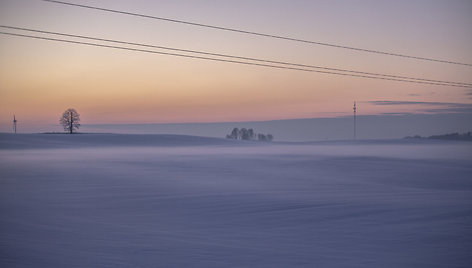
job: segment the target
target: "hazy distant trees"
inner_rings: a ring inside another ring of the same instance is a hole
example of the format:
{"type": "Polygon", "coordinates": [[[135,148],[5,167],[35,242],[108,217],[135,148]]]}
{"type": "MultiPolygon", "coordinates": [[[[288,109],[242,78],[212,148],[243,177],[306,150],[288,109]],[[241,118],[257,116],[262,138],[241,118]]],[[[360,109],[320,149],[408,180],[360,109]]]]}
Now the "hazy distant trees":
{"type": "Polygon", "coordinates": [[[225,137],[233,139],[238,139],[239,137],[239,130],[238,128],[234,128],[231,133],[232,134],[230,134],[225,137]]]}
{"type": "Polygon", "coordinates": [[[65,131],[71,134],[76,130],[78,130],[80,126],[80,116],[75,109],[69,108],[62,115],[59,121],[62,126],[63,126],[65,131]]]}
{"type": "Polygon", "coordinates": [[[239,128],[234,128],[230,134],[226,135],[226,138],[230,139],[247,140],[269,141],[273,141],[273,135],[271,134],[256,134],[253,129],[248,129],[244,128],[238,129],[239,128]]]}
{"type": "Polygon", "coordinates": [[[258,140],[261,141],[272,141],[273,139],[273,135],[269,134],[266,135],[262,134],[258,134],[258,140]]]}
{"type": "Polygon", "coordinates": [[[427,137],[423,137],[419,135],[405,137],[405,139],[431,139],[450,140],[457,140],[468,141],[472,141],[472,132],[468,132],[466,133],[461,134],[459,133],[452,133],[440,135],[435,135],[427,137]]]}

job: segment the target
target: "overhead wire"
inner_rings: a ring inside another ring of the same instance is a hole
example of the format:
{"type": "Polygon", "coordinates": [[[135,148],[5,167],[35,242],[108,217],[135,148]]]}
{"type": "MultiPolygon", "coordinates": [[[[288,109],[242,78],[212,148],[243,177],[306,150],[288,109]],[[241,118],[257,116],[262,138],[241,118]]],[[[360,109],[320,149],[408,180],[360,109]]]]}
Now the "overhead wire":
{"type": "MultiPolygon", "coordinates": [[[[144,49],[111,45],[62,39],[39,36],[30,35],[7,32],[0,32],[0,34],[35,39],[46,40],[59,42],[92,46],[105,48],[109,48],[132,51],[157,54],[189,58],[222,62],[248,65],[281,69],[310,72],[345,76],[374,79],[394,81],[424,84],[443,86],[447,86],[468,88],[472,88],[472,85],[467,83],[451,82],[446,81],[442,82],[432,82],[417,80],[411,80],[370,75],[366,75],[331,71],[317,70],[298,67],[283,66],[265,63],[250,62],[238,60],[224,59],[202,56],[166,52],[144,49]]],[[[134,43],[107,39],[94,38],[90,37],[91,40],[113,42],[131,45],[134,43]]],[[[69,35],[70,37],[74,37],[74,35],[69,35]]],[[[258,59],[251,59],[256,61],[258,59]]],[[[85,38],[83,35],[81,38],[85,38]]],[[[178,50],[182,52],[184,50],[178,50]]],[[[439,81],[438,79],[433,81],[439,81]]]]}
{"type": "Polygon", "coordinates": [[[87,36],[54,32],[13,26],[0,25],[1,28],[33,32],[38,33],[56,35],[90,40],[116,43],[151,48],[155,48],[183,52],[230,58],[242,60],[248,60],[261,62],[275,64],[308,68],[327,70],[332,71],[343,72],[374,76],[378,76],[411,80],[457,85],[463,85],[472,87],[471,83],[454,82],[448,81],[419,78],[386,74],[373,73],[369,72],[358,71],[343,69],[326,67],[294,63],[247,57],[223,54],[176,48],[131,42],[108,39],[87,36]]]}
{"type": "Polygon", "coordinates": [[[99,7],[54,0],[40,0],[40,1],[63,5],[90,9],[113,13],[126,15],[169,22],[182,24],[213,29],[257,36],[297,42],[308,44],[324,46],[349,50],[353,51],[377,54],[411,59],[450,64],[472,67],[472,63],[466,63],[449,60],[445,60],[404,54],[371,49],[361,48],[335,44],[308,40],[284,36],[278,35],[245,30],[213,25],[181,20],[148,15],[131,12],[99,7]]]}

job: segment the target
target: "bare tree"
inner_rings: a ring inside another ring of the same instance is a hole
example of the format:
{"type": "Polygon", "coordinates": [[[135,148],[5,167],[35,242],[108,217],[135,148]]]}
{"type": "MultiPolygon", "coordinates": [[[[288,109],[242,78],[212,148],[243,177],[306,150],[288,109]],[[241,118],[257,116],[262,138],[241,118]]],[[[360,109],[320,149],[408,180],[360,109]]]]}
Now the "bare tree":
{"type": "Polygon", "coordinates": [[[78,130],[80,126],[80,116],[75,109],[69,108],[62,115],[59,121],[60,123],[64,128],[64,130],[70,134],[72,134],[76,128],[78,130]]]}
{"type": "Polygon", "coordinates": [[[251,128],[249,129],[248,130],[248,136],[249,140],[254,140],[255,136],[254,130],[251,128]]]}
{"type": "Polygon", "coordinates": [[[241,140],[249,140],[248,130],[245,128],[241,128],[239,132],[240,132],[239,135],[241,140]]]}
{"type": "Polygon", "coordinates": [[[239,130],[238,128],[234,128],[230,135],[230,137],[234,139],[238,139],[239,137],[239,130]]]}

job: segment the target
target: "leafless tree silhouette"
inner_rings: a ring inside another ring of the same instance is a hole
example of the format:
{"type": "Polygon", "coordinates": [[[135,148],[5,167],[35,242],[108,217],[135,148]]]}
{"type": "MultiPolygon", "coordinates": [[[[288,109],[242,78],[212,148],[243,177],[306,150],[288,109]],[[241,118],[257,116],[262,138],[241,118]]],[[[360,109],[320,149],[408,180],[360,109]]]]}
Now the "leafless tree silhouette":
{"type": "Polygon", "coordinates": [[[73,130],[78,130],[80,126],[80,116],[75,109],[69,108],[62,115],[59,121],[60,123],[64,128],[64,130],[70,134],[71,134],[75,131],[73,130]]]}

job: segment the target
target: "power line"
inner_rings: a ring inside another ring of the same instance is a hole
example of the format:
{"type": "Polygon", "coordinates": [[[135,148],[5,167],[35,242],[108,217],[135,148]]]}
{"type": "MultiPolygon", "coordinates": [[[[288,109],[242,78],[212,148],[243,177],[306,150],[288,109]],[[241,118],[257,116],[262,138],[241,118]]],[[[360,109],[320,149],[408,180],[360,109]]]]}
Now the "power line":
{"type": "Polygon", "coordinates": [[[257,32],[225,27],[206,24],[174,19],[167,18],[148,15],[130,12],[98,7],[53,0],[39,0],[41,1],[64,5],[85,8],[114,13],[127,15],[164,21],[201,27],[213,29],[233,32],[277,39],[304,43],[308,44],[324,46],[350,50],[354,51],[378,54],[412,59],[419,60],[442,63],[472,67],[472,64],[468,63],[463,63],[449,60],[445,60],[430,58],[416,56],[370,49],[360,48],[334,44],[301,39],[277,35],[257,32]]]}
{"type": "Polygon", "coordinates": [[[377,77],[373,76],[344,73],[325,71],[292,67],[273,65],[260,63],[248,62],[215,58],[182,54],[172,53],[150,50],[125,47],[85,42],[62,39],[44,37],[29,35],[12,33],[4,32],[0,32],[0,34],[21,37],[44,40],[54,41],[75,44],[85,45],[99,47],[133,51],[165,55],[198,59],[214,61],[221,62],[232,63],[265,67],[310,72],[356,77],[374,79],[405,82],[412,83],[435,85],[442,86],[462,87],[465,88],[471,88],[471,86],[450,84],[428,82],[399,79],[382,77],[377,77]]]}
{"type": "Polygon", "coordinates": [[[338,72],[344,72],[372,76],[376,76],[400,79],[405,80],[420,81],[444,84],[453,85],[460,85],[472,87],[472,84],[468,83],[446,81],[402,76],[356,71],[344,69],[333,68],[302,64],[285,62],[254,58],[230,55],[215,53],[205,52],[193,50],[174,48],[139,43],[123,41],[92,37],[80,35],[69,34],[39,30],[12,26],[0,25],[0,27],[10,29],[34,32],[38,33],[55,35],[71,37],[91,40],[98,41],[102,41],[137,46],[162,49],[183,52],[206,55],[213,56],[223,57],[241,60],[247,60],[260,62],[274,64],[307,68],[319,69],[338,72]]]}

